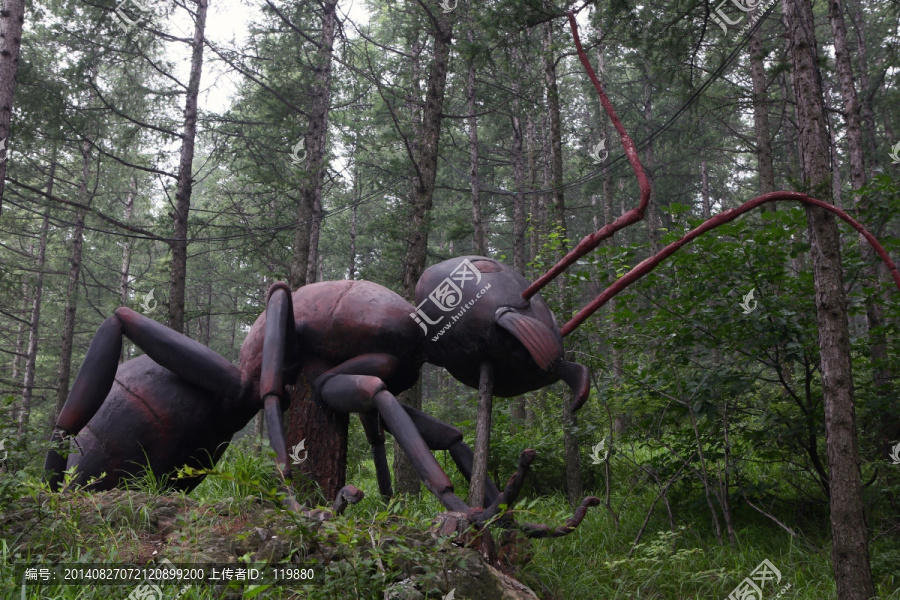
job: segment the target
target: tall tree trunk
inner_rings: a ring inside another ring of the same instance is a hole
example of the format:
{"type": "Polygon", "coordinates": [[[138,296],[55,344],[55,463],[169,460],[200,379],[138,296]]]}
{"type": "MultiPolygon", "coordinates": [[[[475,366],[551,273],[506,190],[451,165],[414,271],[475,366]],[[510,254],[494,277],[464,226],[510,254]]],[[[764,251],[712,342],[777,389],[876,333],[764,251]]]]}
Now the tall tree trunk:
{"type": "MultiPolygon", "coordinates": [[[[511,106],[511,125],[513,137],[512,141],[511,152],[515,193],[513,197],[513,267],[519,274],[526,275],[526,219],[525,203],[526,177],[526,161],[524,143],[525,133],[525,125],[520,113],[521,107],[521,102],[519,98],[520,86],[517,78],[513,79],[512,86],[513,94],[511,106]]],[[[519,54],[516,48],[512,47],[510,51],[510,62],[513,66],[520,64],[519,54]]]]}
{"type": "Polygon", "coordinates": [[[72,357],[78,298],[78,287],[82,262],[83,234],[86,211],[92,201],[89,184],[91,153],[91,143],[85,139],[82,145],[82,171],[79,186],[79,198],[83,206],[76,210],[75,223],[72,236],[68,278],[59,364],[57,372],[57,385],[54,414],[51,415],[50,430],[55,426],[56,420],[68,396],[69,390],[72,357]]]}
{"type": "MultiPolygon", "coordinates": [[[[44,278],[44,270],[46,259],[46,251],[49,223],[50,205],[46,204],[39,237],[38,259],[33,288],[32,306],[29,329],[29,339],[27,348],[22,403],[18,414],[17,433],[18,440],[22,442],[25,437],[32,405],[36,366],[36,358],[38,350],[41,306],[44,278]]],[[[49,173],[48,190],[48,196],[52,195],[56,169],[56,157],[55,150],[49,173]]]]}
{"type": "MultiPolygon", "coordinates": [[[[132,246],[131,238],[126,237],[123,246],[122,262],[120,272],[119,295],[120,305],[126,306],[128,301],[128,295],[132,246]]],[[[127,197],[125,215],[125,223],[130,225],[133,215],[134,201],[137,195],[137,179],[133,174],[130,179],[130,189],[127,197]]],[[[133,346],[125,340],[123,340],[122,355],[120,358],[120,363],[130,359],[133,346]]],[[[61,406],[57,406],[57,413],[61,410],[61,406]]],[[[232,322],[236,323],[236,319],[232,322]]]]}
{"type": "MultiPolygon", "coordinates": [[[[649,202],[647,207],[649,236],[651,248],[651,254],[656,254],[661,250],[660,239],[661,219],[655,191],[655,172],[656,164],[653,140],[649,140],[646,146],[643,164],[651,190],[649,202]]],[[[645,59],[642,63],[644,75],[643,94],[645,128],[648,136],[652,133],[652,88],[649,62],[645,59]]]]}
{"type": "Polygon", "coordinates": [[[358,206],[360,201],[359,192],[358,168],[355,168],[354,181],[354,191],[353,189],[354,199],[351,208],[350,241],[349,261],[348,270],[348,279],[353,280],[356,278],[356,272],[357,268],[356,264],[357,252],[356,237],[357,239],[357,228],[358,206]]]}
{"type": "MultiPolygon", "coordinates": [[[[762,46],[762,39],[761,28],[757,27],[750,37],[749,44],[749,52],[750,71],[753,89],[754,126],[755,133],[759,178],[759,195],[774,191],[774,169],[767,101],[767,87],[764,63],[765,53],[762,46]]],[[[753,13],[754,17],[759,12],[757,8],[753,13]]],[[[770,210],[774,210],[774,203],[770,205],[770,210]]]]}
{"type": "MultiPolygon", "coordinates": [[[[405,298],[414,303],[416,285],[426,267],[429,229],[437,169],[438,148],[452,36],[452,23],[444,13],[435,17],[433,57],[429,72],[422,116],[419,141],[416,147],[415,166],[416,174],[408,196],[409,218],[406,255],[403,268],[402,284],[405,298]]],[[[394,467],[398,493],[418,493],[420,486],[419,479],[395,440],[394,449],[394,467]]],[[[415,408],[421,408],[421,383],[419,382],[400,397],[401,402],[415,408]]]]}
{"type": "MultiPolygon", "coordinates": [[[[128,301],[128,295],[132,245],[131,239],[126,237],[123,246],[122,262],[120,272],[119,297],[120,304],[124,306],[128,301]]],[[[130,187],[126,202],[125,211],[125,223],[130,224],[133,215],[134,203],[137,193],[137,182],[136,178],[133,174],[130,179],[130,187]]]]}
{"type": "MultiPolygon", "coordinates": [[[[482,256],[486,255],[485,235],[481,203],[480,185],[478,179],[478,146],[476,104],[476,74],[474,51],[468,66],[467,85],[468,134],[469,138],[470,164],[470,183],[472,199],[472,209],[474,254],[482,256]]],[[[470,3],[468,30],[468,38],[470,49],[474,47],[474,28],[471,18],[471,1],[470,3]]]]}
{"type": "MultiPolygon", "coordinates": [[[[16,382],[19,377],[19,371],[21,363],[21,359],[26,356],[23,352],[25,327],[25,323],[18,321],[15,349],[11,370],[11,382],[16,382]]],[[[22,309],[21,313],[23,316],[27,314],[30,303],[28,296],[28,290],[27,281],[23,281],[22,286],[22,309]]]]}
{"type": "MultiPolygon", "coordinates": [[[[552,24],[548,22],[545,26],[544,49],[544,66],[549,123],[550,169],[550,183],[555,225],[562,239],[558,254],[559,258],[568,252],[567,241],[568,236],[563,186],[562,139],[559,91],[553,47],[552,24]]],[[[574,432],[577,427],[577,418],[571,408],[567,397],[562,401],[564,449],[564,458],[566,466],[566,484],[568,500],[574,506],[580,502],[583,494],[583,477],[579,444],[574,432]]],[[[565,278],[559,278],[560,299],[563,313],[568,314],[572,308],[569,290],[565,287],[565,278]]]]}
{"type": "Polygon", "coordinates": [[[707,162],[704,156],[701,160],[701,190],[702,210],[704,219],[709,219],[711,216],[711,205],[709,183],[707,162]]]}
{"type": "MultiPolygon", "coordinates": [[[[545,26],[544,49],[544,68],[546,88],[547,108],[549,124],[549,159],[551,195],[555,222],[564,241],[568,236],[565,214],[564,192],[562,188],[563,182],[562,143],[560,102],[555,60],[552,47],[553,42],[552,27],[548,22],[545,26]]],[[[560,255],[568,252],[566,242],[563,241],[560,250],[560,255]]]]}
{"type": "Polygon", "coordinates": [[[429,74],[422,116],[420,141],[418,145],[416,176],[409,194],[410,222],[402,282],[405,297],[412,301],[415,296],[415,287],[426,266],[426,255],[433,195],[437,170],[438,147],[452,35],[452,26],[443,15],[437,19],[439,29],[434,32],[434,52],[429,74]]]}
{"type": "MultiPolygon", "coordinates": [[[[301,238],[306,235],[307,247],[305,255],[301,246],[299,254],[295,249],[296,272],[292,267],[291,285],[297,287],[315,282],[318,276],[319,256],[318,247],[322,215],[322,192],[327,166],[327,138],[331,97],[332,64],[337,0],[327,0],[322,3],[321,29],[307,134],[305,140],[307,155],[305,176],[299,202],[308,217],[308,223],[298,222],[297,236],[301,238]],[[305,273],[301,278],[300,271],[305,273]]],[[[344,484],[346,478],[348,417],[309,399],[307,392],[296,385],[285,421],[287,442],[292,447],[306,438],[310,460],[303,462],[300,469],[318,483],[329,500],[333,499],[344,484]]]]}
{"type": "Polygon", "coordinates": [[[186,93],[181,150],[177,182],[173,240],[171,244],[172,262],[169,292],[169,303],[168,326],[178,332],[184,332],[185,314],[185,299],[188,223],[193,180],[192,173],[198,114],[198,97],[202,68],[203,50],[208,4],[208,0],[197,0],[197,11],[195,17],[195,28],[192,43],[192,53],[190,75],[186,93]]]}
{"type": "Polygon", "coordinates": [[[6,150],[0,164],[0,211],[2,211],[2,203],[9,152],[9,142],[11,117],[18,67],[24,18],[25,0],[4,0],[0,17],[0,139],[5,145],[6,150]]]}
{"type": "MultiPolygon", "coordinates": [[[[535,128],[533,119],[531,114],[526,113],[526,152],[529,176],[529,190],[536,190],[537,171],[535,157],[535,128]]],[[[531,226],[530,245],[530,250],[528,262],[532,262],[538,254],[540,249],[540,235],[538,212],[539,194],[532,193],[530,196],[529,217],[529,222],[531,226]]],[[[536,275],[536,269],[533,269],[532,276],[536,275]]]]}
{"type": "Polygon", "coordinates": [[[525,160],[523,148],[523,123],[517,112],[518,107],[514,106],[514,114],[512,121],[513,140],[512,145],[512,157],[515,192],[513,199],[513,267],[519,273],[525,275],[526,257],[525,235],[526,231],[525,200],[525,160]]]}
{"type": "Polygon", "coordinates": [[[866,181],[862,132],[859,103],[852,70],[850,53],[844,17],[842,0],[828,0],[829,15],[834,38],[835,60],[840,82],[841,95],[844,103],[844,116],[846,127],[846,134],[849,151],[850,177],[853,189],[857,190],[864,186],[866,181]]]}
{"type": "MultiPolygon", "coordinates": [[[[869,600],[875,596],[868,551],[860,474],[847,317],[847,302],[843,287],[838,229],[832,216],[821,208],[807,207],[808,228],[814,273],[822,380],[825,410],[826,442],[829,468],[832,539],[832,560],[839,600],[869,600]]],[[[798,114],[799,138],[804,181],[814,193],[828,192],[829,152],[825,110],[811,4],[802,0],[784,0],[784,10],[792,64],[792,76],[798,114]]]]}
{"type": "Polygon", "coordinates": [[[306,284],[317,281],[319,256],[318,249],[323,212],[322,203],[322,190],[326,173],[327,135],[331,97],[332,56],[336,19],[336,0],[323,1],[322,27],[317,60],[316,78],[314,83],[310,113],[310,121],[305,146],[308,152],[306,183],[301,191],[304,200],[310,208],[310,229],[306,284]]]}
{"type": "MultiPolygon", "coordinates": [[[[832,31],[834,36],[835,59],[840,81],[841,94],[843,99],[846,128],[846,134],[850,157],[851,183],[855,191],[861,188],[866,184],[864,143],[861,120],[861,109],[853,76],[851,59],[843,11],[842,0],[829,0],[828,4],[832,31]]],[[[880,262],[871,250],[871,246],[860,236],[867,258],[867,263],[864,272],[865,277],[875,288],[875,292],[866,302],[866,314],[870,340],[870,354],[875,367],[875,383],[881,393],[885,395],[893,375],[886,366],[887,356],[887,342],[884,334],[878,332],[883,320],[879,289],[880,285],[879,270],[880,262]]],[[[861,195],[855,194],[854,201],[859,209],[863,209],[861,195]]],[[[859,50],[864,52],[864,48],[858,45],[859,50]]],[[[890,440],[884,439],[885,444],[890,440]]]]}
{"type": "Polygon", "coordinates": [[[871,89],[868,74],[869,65],[868,61],[867,44],[865,34],[865,23],[862,0],[856,0],[850,12],[856,34],[857,44],[857,60],[860,86],[859,101],[861,118],[865,126],[863,130],[863,140],[868,153],[870,164],[882,164],[877,152],[875,136],[876,128],[873,105],[874,90],[871,89]]]}

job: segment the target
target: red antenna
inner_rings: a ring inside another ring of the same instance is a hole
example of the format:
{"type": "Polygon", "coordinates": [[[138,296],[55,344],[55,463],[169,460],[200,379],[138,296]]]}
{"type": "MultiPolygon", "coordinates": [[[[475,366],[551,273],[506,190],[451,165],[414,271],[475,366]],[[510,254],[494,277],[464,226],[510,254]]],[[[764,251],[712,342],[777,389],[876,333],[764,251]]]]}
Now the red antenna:
{"type": "MultiPolygon", "coordinates": [[[[900,291],[900,273],[884,248],[868,230],[842,210],[828,203],[798,192],[778,191],[756,197],[735,208],[725,211],[706,221],[678,240],[670,244],[654,256],[647,258],[605,290],[582,309],[560,329],[563,336],[568,335],[609,300],[640,278],[654,269],[664,260],[698,236],[733,220],[743,214],[766,203],[790,201],[819,207],[834,213],[865,237],[888,268],[900,291]]],[[[650,195],[650,186],[639,159],[633,142],[618,118],[586,56],[581,45],[574,13],[569,10],[568,17],[578,55],[597,91],[603,106],[620,135],[621,141],[638,181],[641,193],[639,205],[596,232],[583,238],[575,248],[523,292],[522,297],[528,299],[561,273],[579,258],[594,249],[605,239],[609,238],[617,231],[643,219],[650,195]]]]}
{"type": "Polygon", "coordinates": [[[619,230],[643,219],[649,201],[651,189],[633,141],[624,128],[602,87],[581,45],[574,13],[568,10],[568,16],[578,55],[597,91],[602,105],[619,134],[622,145],[638,180],[640,191],[640,199],[638,207],[630,210],[611,223],[605,226],[598,231],[583,238],[577,246],[523,292],[522,297],[528,299],[554,279],[579,258],[596,248],[602,241],[610,237],[619,230]]]}

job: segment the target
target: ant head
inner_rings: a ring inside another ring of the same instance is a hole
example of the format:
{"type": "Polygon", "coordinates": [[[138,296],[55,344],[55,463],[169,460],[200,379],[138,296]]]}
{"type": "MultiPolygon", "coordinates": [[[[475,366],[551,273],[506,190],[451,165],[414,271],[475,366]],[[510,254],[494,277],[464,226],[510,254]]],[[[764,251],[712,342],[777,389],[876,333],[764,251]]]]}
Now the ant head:
{"type": "Polygon", "coordinates": [[[494,396],[507,397],[539,389],[562,379],[569,381],[564,354],[561,335],[555,317],[539,294],[526,301],[522,295],[530,283],[521,275],[501,262],[478,256],[466,256],[441,262],[427,269],[418,282],[416,289],[416,311],[410,315],[425,332],[423,349],[428,362],[444,367],[457,379],[470,387],[478,388],[481,362],[488,360],[494,364],[494,396]]]}

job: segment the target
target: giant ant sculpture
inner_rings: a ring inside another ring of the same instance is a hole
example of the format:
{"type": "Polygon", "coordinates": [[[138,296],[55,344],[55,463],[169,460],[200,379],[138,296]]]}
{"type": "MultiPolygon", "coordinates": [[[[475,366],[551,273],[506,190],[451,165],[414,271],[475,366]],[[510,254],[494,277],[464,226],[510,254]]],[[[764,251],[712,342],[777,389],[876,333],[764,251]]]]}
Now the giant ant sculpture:
{"type": "MultiPolygon", "coordinates": [[[[485,475],[483,506],[470,507],[454,493],[452,484],[431,452],[445,448],[467,480],[472,478],[474,457],[460,430],[399,402],[395,396],[415,383],[424,360],[447,369],[458,381],[502,397],[513,396],[563,380],[573,391],[572,411],[578,411],[589,395],[587,368],[564,360],[563,339],[606,302],[692,239],[764,203],[791,200],[827,209],[851,225],[871,243],[900,288],[900,274],[882,246],[864,227],[838,208],[803,194],[783,191],[763,195],[712,218],[632,269],[560,328],[538,291],[582,256],[621,229],[643,219],[651,191],[633,143],[618,118],[583,51],[572,11],[568,15],[577,52],[619,136],[640,188],[639,205],[585,239],[531,286],[521,275],[491,258],[471,256],[445,261],[427,269],[416,286],[416,308],[391,290],[367,281],[334,281],[310,284],[293,292],[285,283],[275,283],[268,292],[265,311],[255,322],[242,346],[238,368],[203,345],[129,309],[121,307],[98,328],[53,432],[54,443],[74,436],[78,449],[66,458],[51,449],[44,466],[50,473],[51,489],[58,490],[66,467],[76,467],[80,483],[107,473],[93,485],[100,490],[112,487],[149,466],[155,474],[171,474],[183,465],[210,467],[220,458],[230,440],[260,409],[264,410],[280,476],[288,483],[292,477],[281,416],[289,401],[284,388],[302,376],[313,383],[313,399],[339,412],[358,413],[372,447],[380,493],[392,495],[384,444],[384,429],[394,436],[426,486],[446,508],[479,526],[513,505],[535,452],[526,450],[502,494],[485,475]],[[117,367],[123,334],[146,353],[117,367]]],[[[530,537],[559,536],[572,532],[598,498],[587,497],[564,526],[519,524],[530,537]]],[[[345,485],[335,503],[336,512],[363,495],[358,489],[345,485]]],[[[202,480],[202,475],[172,480],[171,487],[190,491],[202,480]]],[[[287,502],[294,510],[304,510],[288,492],[287,502]]]]}

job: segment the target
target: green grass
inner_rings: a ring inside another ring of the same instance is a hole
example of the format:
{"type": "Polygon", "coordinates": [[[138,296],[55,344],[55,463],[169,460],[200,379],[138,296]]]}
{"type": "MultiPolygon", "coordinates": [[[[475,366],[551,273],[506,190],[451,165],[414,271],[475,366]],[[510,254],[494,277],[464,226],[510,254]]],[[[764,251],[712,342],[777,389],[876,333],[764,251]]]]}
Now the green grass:
{"type": "MultiPolygon", "coordinates": [[[[672,533],[664,507],[660,503],[632,557],[627,556],[654,496],[653,489],[619,485],[612,498],[620,519],[618,529],[604,507],[592,508],[581,526],[567,537],[530,541],[530,560],[516,576],[546,600],[723,599],[765,558],[782,571],[779,587],[791,583],[783,598],[822,600],[836,597],[830,562],[828,534],[824,531],[806,531],[802,542],[755,514],[736,513],[738,546],[719,545],[711,535],[707,513],[680,508],[675,514],[695,514],[695,521],[680,522],[672,533]]],[[[39,495],[37,480],[32,476],[18,483],[18,495],[27,490],[26,499],[0,495],[0,513],[11,513],[31,499],[39,499],[41,509],[35,510],[25,534],[0,528],[0,600],[126,599],[133,587],[44,586],[27,588],[22,596],[21,583],[14,580],[14,565],[33,564],[45,557],[54,562],[118,562],[146,555],[147,544],[154,531],[147,504],[127,501],[111,506],[102,504],[97,495],[77,492],[66,495],[39,495]]],[[[215,469],[222,474],[208,477],[190,496],[191,509],[178,515],[182,536],[221,525],[221,514],[251,515],[276,483],[271,457],[254,453],[248,445],[238,443],[231,447],[215,469]]],[[[427,493],[393,503],[389,510],[378,496],[372,463],[363,463],[349,471],[347,480],[367,492],[366,499],[326,527],[349,549],[366,547],[371,536],[395,536],[397,522],[421,529],[442,509],[434,497],[427,493]]],[[[272,587],[256,598],[380,598],[377,581],[359,574],[373,572],[378,559],[388,562],[399,559],[429,562],[410,547],[375,556],[349,551],[350,560],[331,571],[332,580],[301,592],[272,587]]],[[[900,600],[900,580],[895,573],[900,562],[899,541],[883,536],[871,544],[871,554],[880,597],[884,600],[900,600]]],[[[572,514],[563,496],[523,499],[516,520],[561,525],[572,514]]],[[[151,499],[166,498],[152,476],[132,481],[131,488],[151,499]]],[[[221,598],[209,588],[194,585],[179,598],[186,600],[221,598]]],[[[174,598],[175,588],[167,587],[165,599],[174,598]]],[[[774,598],[778,589],[764,592],[764,598],[774,598]]],[[[442,464],[448,459],[439,453],[442,464]]]]}

